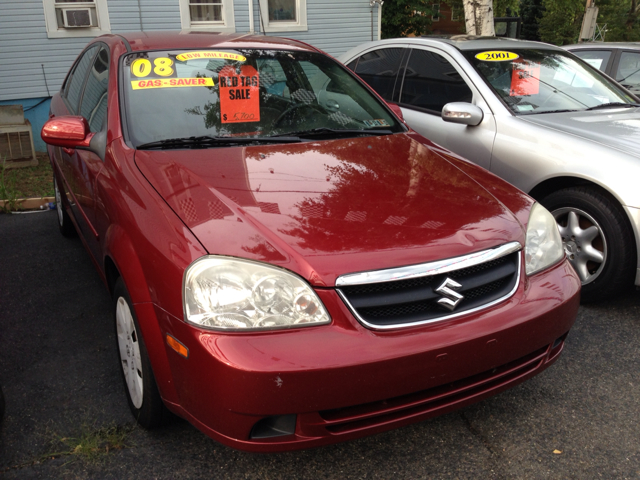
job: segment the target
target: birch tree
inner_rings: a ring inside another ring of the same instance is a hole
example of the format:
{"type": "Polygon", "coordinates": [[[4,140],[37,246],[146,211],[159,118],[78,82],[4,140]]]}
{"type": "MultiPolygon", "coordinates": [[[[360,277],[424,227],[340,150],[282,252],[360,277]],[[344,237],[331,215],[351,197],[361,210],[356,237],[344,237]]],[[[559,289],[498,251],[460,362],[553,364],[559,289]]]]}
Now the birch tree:
{"type": "Polygon", "coordinates": [[[491,36],[495,36],[494,23],[494,19],[493,0],[464,0],[463,3],[465,17],[466,33],[470,35],[491,36]]]}

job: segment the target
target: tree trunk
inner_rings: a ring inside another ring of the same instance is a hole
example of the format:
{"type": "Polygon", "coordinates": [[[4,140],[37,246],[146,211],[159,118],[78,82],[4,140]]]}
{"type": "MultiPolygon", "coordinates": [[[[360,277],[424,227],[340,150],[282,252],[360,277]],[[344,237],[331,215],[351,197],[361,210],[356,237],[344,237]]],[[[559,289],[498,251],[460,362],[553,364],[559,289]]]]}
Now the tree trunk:
{"type": "Polygon", "coordinates": [[[470,35],[495,36],[493,16],[493,0],[463,0],[464,8],[466,29],[466,33],[470,35]]]}

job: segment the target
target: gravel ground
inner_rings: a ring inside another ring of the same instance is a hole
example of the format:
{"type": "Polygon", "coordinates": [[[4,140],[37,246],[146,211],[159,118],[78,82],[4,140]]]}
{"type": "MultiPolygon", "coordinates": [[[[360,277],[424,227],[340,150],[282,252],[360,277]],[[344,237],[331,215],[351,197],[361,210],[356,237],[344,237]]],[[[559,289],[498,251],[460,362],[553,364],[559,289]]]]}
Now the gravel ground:
{"type": "Polygon", "coordinates": [[[137,428],[129,412],[118,369],[110,299],[79,239],[63,239],[57,231],[55,211],[20,215],[0,215],[0,381],[6,400],[6,414],[0,430],[0,477],[8,479],[41,478],[193,478],[328,479],[451,478],[522,479],[553,478],[640,478],[640,293],[635,291],[607,304],[581,307],[576,323],[568,338],[563,356],[547,371],[515,388],[490,399],[451,414],[383,434],[318,449],[282,454],[249,454],[223,447],[180,419],[153,433],[137,428]],[[104,445],[82,456],[80,448],[106,431],[121,433],[123,438],[107,451],[104,445]]]}

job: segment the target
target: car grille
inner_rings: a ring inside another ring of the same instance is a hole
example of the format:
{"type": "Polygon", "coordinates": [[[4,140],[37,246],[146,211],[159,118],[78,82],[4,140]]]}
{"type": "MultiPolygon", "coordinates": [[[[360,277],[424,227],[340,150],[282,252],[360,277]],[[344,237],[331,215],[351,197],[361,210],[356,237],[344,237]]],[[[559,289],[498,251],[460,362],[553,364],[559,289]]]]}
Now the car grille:
{"type": "MultiPolygon", "coordinates": [[[[509,297],[514,293],[518,283],[520,268],[520,250],[469,266],[466,262],[465,268],[455,269],[435,270],[435,274],[428,274],[432,264],[424,264],[424,270],[427,274],[416,278],[340,286],[337,291],[361,323],[372,328],[394,328],[438,321],[489,306],[509,297]],[[455,296],[442,291],[435,291],[448,279],[456,282],[460,287],[454,287],[454,292],[463,297],[452,310],[438,302],[445,298],[456,300],[455,296]]],[[[452,265],[462,263],[453,260],[452,265]]]]}

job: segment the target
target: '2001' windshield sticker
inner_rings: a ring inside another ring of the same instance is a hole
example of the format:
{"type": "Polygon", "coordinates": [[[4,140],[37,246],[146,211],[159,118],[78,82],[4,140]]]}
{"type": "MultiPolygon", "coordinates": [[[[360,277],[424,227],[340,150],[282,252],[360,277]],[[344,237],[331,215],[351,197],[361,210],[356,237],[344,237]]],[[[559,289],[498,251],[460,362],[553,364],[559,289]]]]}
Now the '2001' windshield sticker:
{"type": "Polygon", "coordinates": [[[390,124],[384,119],[372,119],[368,120],[363,120],[363,122],[366,126],[370,128],[379,127],[383,127],[390,126],[390,124]]]}
{"type": "Polygon", "coordinates": [[[172,78],[168,79],[155,79],[131,81],[131,85],[133,90],[160,88],[187,87],[199,86],[210,87],[214,87],[214,82],[212,78],[172,78]]]}
{"type": "Polygon", "coordinates": [[[494,62],[507,61],[511,61],[519,58],[519,55],[515,53],[506,51],[486,51],[476,54],[475,56],[478,60],[485,61],[494,62]]]}
{"type": "Polygon", "coordinates": [[[255,122],[260,121],[259,90],[259,74],[255,68],[249,65],[245,65],[241,66],[238,74],[235,67],[229,65],[220,70],[218,79],[220,95],[220,101],[221,123],[232,123],[255,122]]]}
{"type": "Polygon", "coordinates": [[[534,63],[514,62],[513,64],[511,84],[509,96],[522,96],[535,95],[539,93],[540,75],[540,63],[534,63]]]}
{"type": "Polygon", "coordinates": [[[241,55],[229,52],[213,51],[198,51],[194,52],[187,52],[176,55],[176,59],[180,61],[184,61],[196,59],[221,59],[234,60],[240,62],[245,62],[246,58],[241,55]]]}

